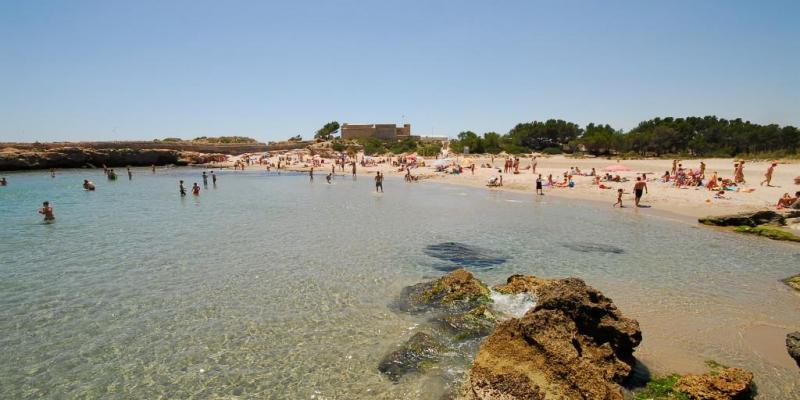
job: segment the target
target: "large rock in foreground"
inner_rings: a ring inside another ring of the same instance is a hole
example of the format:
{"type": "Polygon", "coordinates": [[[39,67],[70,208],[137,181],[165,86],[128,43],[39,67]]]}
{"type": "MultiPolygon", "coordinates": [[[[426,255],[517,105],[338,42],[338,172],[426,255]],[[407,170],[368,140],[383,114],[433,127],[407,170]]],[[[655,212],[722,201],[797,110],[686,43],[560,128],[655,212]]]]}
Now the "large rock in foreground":
{"type": "Polygon", "coordinates": [[[680,378],[674,387],[675,391],[686,393],[694,400],[727,400],[744,399],[748,398],[751,393],[753,376],[751,372],[736,368],[725,368],[718,371],[700,375],[689,374],[680,378]]]}
{"type": "Polygon", "coordinates": [[[517,294],[528,293],[536,296],[541,288],[549,285],[555,281],[551,279],[544,279],[533,276],[526,276],[518,274],[510,276],[507,280],[506,284],[498,285],[493,286],[495,291],[506,294],[517,294]]]}
{"type": "Polygon", "coordinates": [[[800,368],[800,331],[798,331],[787,334],[786,340],[786,344],[787,350],[789,354],[795,361],[800,368]]]}
{"type": "Polygon", "coordinates": [[[467,270],[462,268],[454,271],[434,281],[417,284],[404,289],[397,303],[398,308],[403,311],[414,313],[435,309],[453,311],[467,311],[491,301],[489,288],[475,277],[467,270]]]}
{"type": "Polygon", "coordinates": [[[622,316],[609,298],[579,279],[569,278],[537,286],[538,304],[521,319],[511,319],[499,324],[491,335],[484,340],[471,369],[464,391],[467,399],[496,400],[549,399],[624,399],[619,383],[630,375],[633,362],[632,352],[642,339],[637,321],[622,316]]]}

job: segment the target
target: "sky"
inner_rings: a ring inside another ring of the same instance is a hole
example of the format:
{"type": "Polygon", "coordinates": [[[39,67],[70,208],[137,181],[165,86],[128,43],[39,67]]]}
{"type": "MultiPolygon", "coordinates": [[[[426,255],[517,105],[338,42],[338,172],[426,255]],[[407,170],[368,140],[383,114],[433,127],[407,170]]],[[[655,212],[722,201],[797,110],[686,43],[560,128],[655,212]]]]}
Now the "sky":
{"type": "Polygon", "coordinates": [[[466,1],[409,0],[399,1],[147,1],[50,1],[0,0],[0,141],[111,140],[151,140],[155,138],[242,135],[265,141],[280,140],[299,134],[308,139],[325,122],[412,124],[413,134],[454,136],[461,131],[505,133],[517,123],[558,118],[579,123],[607,123],[618,129],[631,129],[640,121],[659,116],[716,116],[800,127],[800,1],[466,1]]]}

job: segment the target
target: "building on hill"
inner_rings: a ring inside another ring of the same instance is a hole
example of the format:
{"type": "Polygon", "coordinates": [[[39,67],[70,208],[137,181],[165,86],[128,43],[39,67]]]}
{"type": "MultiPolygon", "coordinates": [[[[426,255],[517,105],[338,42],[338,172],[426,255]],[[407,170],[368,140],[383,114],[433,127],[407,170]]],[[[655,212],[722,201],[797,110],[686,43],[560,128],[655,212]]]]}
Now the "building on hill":
{"type": "Polygon", "coordinates": [[[399,140],[411,138],[411,124],[404,124],[401,128],[393,124],[354,124],[344,123],[341,127],[341,137],[344,139],[376,138],[386,140],[399,140]]]}

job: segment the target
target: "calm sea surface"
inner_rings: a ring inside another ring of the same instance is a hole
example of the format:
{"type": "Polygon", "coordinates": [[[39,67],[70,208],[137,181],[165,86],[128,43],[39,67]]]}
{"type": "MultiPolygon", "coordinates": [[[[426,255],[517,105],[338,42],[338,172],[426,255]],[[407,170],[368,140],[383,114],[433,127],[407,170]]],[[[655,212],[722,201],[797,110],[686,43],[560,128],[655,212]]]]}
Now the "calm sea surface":
{"type": "Polygon", "coordinates": [[[425,254],[426,245],[457,241],[508,261],[473,271],[485,282],[496,285],[514,272],[549,277],[579,276],[615,300],[622,312],[640,321],[645,338],[636,355],[655,373],[704,370],[703,362],[709,359],[754,370],[761,399],[800,399],[800,373],[784,350],[783,335],[800,327],[800,297],[778,281],[800,271],[800,247],[673,222],[645,214],[556,199],[430,183],[408,184],[389,178],[384,195],[375,195],[371,179],[337,176],[329,186],[321,175],[312,184],[305,175],[223,171],[216,187],[205,188],[199,197],[178,195],[177,180],[202,183],[199,169],[136,169],[132,182],[123,174],[111,183],[97,170],[62,170],[54,180],[47,172],[6,173],[10,186],[0,188],[0,398],[111,398],[438,399],[461,378],[475,345],[466,347],[423,376],[408,376],[395,384],[379,374],[376,367],[382,357],[417,331],[428,330],[427,317],[396,313],[388,305],[404,286],[441,275],[448,264],[425,254]],[[57,222],[45,225],[36,211],[46,199],[54,206],[57,222]],[[83,178],[97,182],[96,193],[81,190],[83,178]]]}

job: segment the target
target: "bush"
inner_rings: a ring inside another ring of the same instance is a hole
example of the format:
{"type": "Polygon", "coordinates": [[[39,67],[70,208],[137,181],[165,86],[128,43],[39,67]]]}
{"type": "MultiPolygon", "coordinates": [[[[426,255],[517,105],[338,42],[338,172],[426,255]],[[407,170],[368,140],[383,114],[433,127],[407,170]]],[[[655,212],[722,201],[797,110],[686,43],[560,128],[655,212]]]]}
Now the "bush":
{"type": "Polygon", "coordinates": [[[382,141],[376,138],[369,138],[367,139],[363,139],[360,141],[363,146],[365,155],[373,155],[382,154],[387,151],[382,141]]]}
{"type": "Polygon", "coordinates": [[[512,144],[506,144],[502,145],[502,150],[510,154],[518,154],[529,153],[530,151],[529,149],[525,147],[512,144]]]}
{"type": "Polygon", "coordinates": [[[331,146],[334,151],[341,152],[345,150],[346,146],[342,140],[333,140],[332,142],[332,146],[331,146]]]}
{"type": "Polygon", "coordinates": [[[542,151],[543,154],[553,155],[562,154],[563,152],[561,148],[555,147],[546,147],[548,148],[544,148],[542,151]]]}

